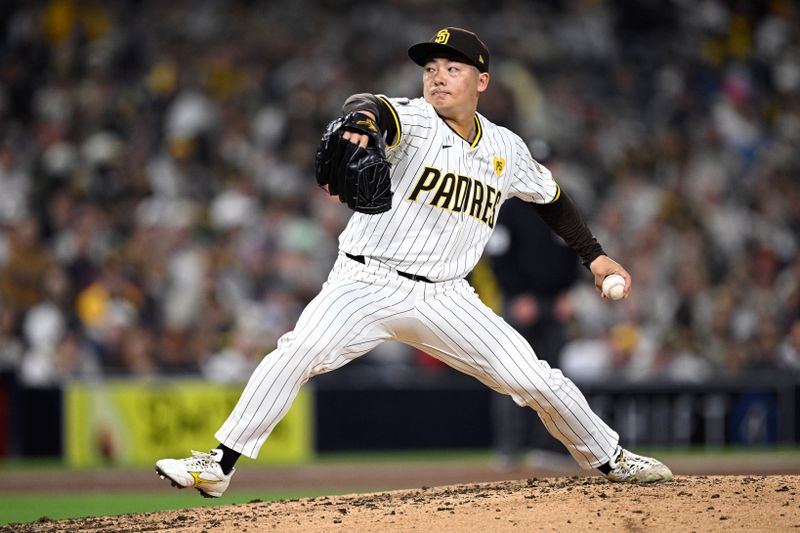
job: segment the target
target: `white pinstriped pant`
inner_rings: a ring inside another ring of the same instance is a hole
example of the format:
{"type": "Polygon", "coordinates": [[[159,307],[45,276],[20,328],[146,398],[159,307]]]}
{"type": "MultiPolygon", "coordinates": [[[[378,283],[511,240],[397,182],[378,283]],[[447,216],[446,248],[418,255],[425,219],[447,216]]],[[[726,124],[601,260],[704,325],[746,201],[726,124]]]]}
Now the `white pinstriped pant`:
{"type": "Polygon", "coordinates": [[[476,378],[494,390],[510,395],[518,405],[534,408],[552,436],[562,442],[582,468],[597,467],[610,459],[618,443],[618,435],[592,411],[578,388],[558,370],[537,359],[532,348],[522,336],[481,302],[472,287],[464,280],[430,283],[414,281],[402,277],[385,265],[368,257],[364,265],[340,254],[322,290],[303,311],[294,330],[281,337],[275,350],[264,358],[251,377],[232,413],[215,435],[222,444],[251,458],[255,457],[273,429],[288,411],[301,386],[313,376],[333,370],[366,353],[384,341],[395,340],[414,346],[460,371],[476,378]]]}

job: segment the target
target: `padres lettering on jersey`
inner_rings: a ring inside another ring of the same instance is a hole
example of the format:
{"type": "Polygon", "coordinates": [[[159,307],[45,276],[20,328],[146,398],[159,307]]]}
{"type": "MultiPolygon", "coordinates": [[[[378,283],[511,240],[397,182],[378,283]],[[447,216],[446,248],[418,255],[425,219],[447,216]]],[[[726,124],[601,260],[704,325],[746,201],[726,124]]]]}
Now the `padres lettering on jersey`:
{"type": "Polygon", "coordinates": [[[393,205],[391,211],[378,215],[353,214],[340,239],[340,248],[348,253],[373,257],[400,271],[421,275],[435,281],[463,278],[475,266],[491,233],[502,202],[511,196],[538,203],[548,203],[557,197],[559,190],[549,171],[533,160],[525,143],[514,133],[492,123],[479,114],[475,116],[477,136],[471,143],[458,136],[424,99],[387,98],[379,96],[388,106],[396,122],[397,136],[389,141],[387,155],[392,164],[393,205]]]}
{"type": "Polygon", "coordinates": [[[442,171],[431,167],[425,167],[407,200],[412,201],[418,201],[419,194],[424,191],[435,191],[429,203],[432,206],[458,213],[464,212],[493,228],[496,212],[495,207],[500,200],[501,192],[490,185],[486,185],[476,179],[446,171],[442,179],[442,171]]]}

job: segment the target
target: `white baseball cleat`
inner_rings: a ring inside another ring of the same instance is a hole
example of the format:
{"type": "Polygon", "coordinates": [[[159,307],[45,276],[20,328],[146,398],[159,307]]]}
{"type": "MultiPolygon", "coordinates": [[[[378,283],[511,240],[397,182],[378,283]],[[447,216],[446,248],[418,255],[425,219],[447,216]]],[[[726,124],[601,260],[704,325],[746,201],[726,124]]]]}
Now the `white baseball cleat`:
{"type": "Polygon", "coordinates": [[[231,470],[229,474],[225,475],[219,462],[222,456],[222,451],[216,449],[209,453],[204,452],[192,451],[192,457],[181,459],[162,459],[156,462],[155,469],[162,479],[169,479],[174,487],[181,489],[191,487],[195,488],[205,497],[221,497],[228,487],[235,469],[231,470]]]}
{"type": "Polygon", "coordinates": [[[651,483],[655,483],[672,480],[673,475],[670,469],[658,460],[652,458],[640,456],[618,446],[617,450],[609,463],[611,469],[608,474],[603,474],[608,480],[616,482],[627,482],[644,484],[651,483]]]}

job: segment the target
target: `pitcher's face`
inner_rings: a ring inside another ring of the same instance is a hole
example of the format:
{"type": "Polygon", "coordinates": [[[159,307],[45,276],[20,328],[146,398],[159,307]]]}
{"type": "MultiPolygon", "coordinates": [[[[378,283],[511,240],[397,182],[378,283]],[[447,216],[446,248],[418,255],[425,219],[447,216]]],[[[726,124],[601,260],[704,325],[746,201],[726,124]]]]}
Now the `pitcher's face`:
{"type": "Polygon", "coordinates": [[[473,66],[455,59],[443,58],[431,58],[424,67],[423,80],[423,97],[432,105],[439,115],[446,117],[452,117],[459,116],[465,113],[473,113],[477,107],[479,94],[487,88],[489,77],[488,73],[481,73],[473,66]]]}

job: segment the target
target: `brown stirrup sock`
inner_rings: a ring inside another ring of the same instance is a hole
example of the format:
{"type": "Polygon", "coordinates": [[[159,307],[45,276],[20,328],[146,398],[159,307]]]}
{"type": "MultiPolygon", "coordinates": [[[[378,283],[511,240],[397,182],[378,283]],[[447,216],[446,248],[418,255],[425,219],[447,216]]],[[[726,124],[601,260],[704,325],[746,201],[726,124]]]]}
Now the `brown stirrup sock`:
{"type": "Polygon", "coordinates": [[[220,444],[215,448],[222,450],[223,454],[221,460],[219,462],[224,474],[227,475],[230,473],[241,454],[229,448],[222,444],[220,444]]]}

